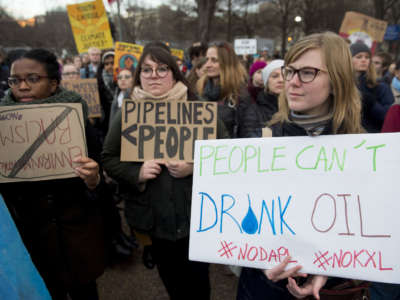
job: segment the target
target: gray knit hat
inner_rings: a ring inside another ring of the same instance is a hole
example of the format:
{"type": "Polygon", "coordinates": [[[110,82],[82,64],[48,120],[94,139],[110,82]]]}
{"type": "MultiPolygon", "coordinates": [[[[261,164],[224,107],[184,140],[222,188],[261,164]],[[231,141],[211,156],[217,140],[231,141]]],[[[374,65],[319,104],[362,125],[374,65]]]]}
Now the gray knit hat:
{"type": "Polygon", "coordinates": [[[359,53],[363,52],[367,52],[367,53],[371,54],[370,48],[365,44],[362,42],[357,42],[350,45],[350,50],[353,57],[359,53]]]}
{"type": "Polygon", "coordinates": [[[268,86],[267,85],[269,78],[270,75],[275,69],[280,68],[284,65],[284,60],[278,59],[270,62],[262,71],[262,77],[264,84],[264,86],[268,86]]]}

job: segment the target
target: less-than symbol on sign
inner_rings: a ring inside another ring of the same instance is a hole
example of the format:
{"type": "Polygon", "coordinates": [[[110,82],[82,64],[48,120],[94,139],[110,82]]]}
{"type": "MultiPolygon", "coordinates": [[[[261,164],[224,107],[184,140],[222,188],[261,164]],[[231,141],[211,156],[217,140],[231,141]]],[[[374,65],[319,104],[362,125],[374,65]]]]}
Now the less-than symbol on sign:
{"type": "Polygon", "coordinates": [[[134,145],[137,145],[137,139],[129,134],[136,131],[137,129],[137,124],[134,124],[127,128],[122,132],[122,136],[126,138],[128,141],[134,145]]]}

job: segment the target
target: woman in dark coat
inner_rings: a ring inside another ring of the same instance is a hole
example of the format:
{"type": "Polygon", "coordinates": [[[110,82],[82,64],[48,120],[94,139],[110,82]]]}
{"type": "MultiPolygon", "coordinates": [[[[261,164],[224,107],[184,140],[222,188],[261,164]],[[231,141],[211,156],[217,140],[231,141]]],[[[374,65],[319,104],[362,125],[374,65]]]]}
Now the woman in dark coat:
{"type": "Polygon", "coordinates": [[[351,44],[350,48],[352,55],[353,68],[357,75],[358,81],[358,87],[362,96],[362,125],[368,132],[375,133],[380,132],[387,112],[390,107],[394,102],[394,98],[390,88],[387,84],[378,82],[374,66],[371,62],[371,52],[367,45],[362,42],[351,44]]]}
{"type": "Polygon", "coordinates": [[[281,68],[284,64],[284,60],[272,60],[262,71],[262,76],[265,87],[258,95],[255,103],[250,104],[244,111],[240,120],[241,136],[239,137],[262,137],[262,128],[264,128],[278,110],[278,97],[283,89],[283,80],[281,72],[281,68]]]}
{"type": "MultiPolygon", "coordinates": [[[[102,187],[98,164],[94,159],[99,159],[99,147],[91,131],[90,126],[86,126],[86,134],[89,156],[95,158],[79,157],[73,161],[79,165],[75,169],[77,176],[73,178],[28,182],[0,183],[0,190],[11,213],[34,263],[45,282],[53,299],[66,299],[67,294],[73,299],[98,299],[96,284],[96,280],[104,271],[106,259],[103,209],[100,197],[102,187]]],[[[87,107],[85,102],[78,94],[62,89],[59,85],[61,77],[56,57],[46,50],[36,49],[28,52],[12,64],[10,77],[8,81],[11,88],[0,105],[23,105],[53,103],[82,103],[84,119],[87,120],[87,107]]]]}
{"type": "MultiPolygon", "coordinates": [[[[128,194],[125,198],[125,212],[129,226],[137,232],[148,235],[151,239],[154,258],[159,274],[171,299],[197,299],[205,300],[210,298],[210,286],[208,272],[208,264],[189,260],[188,256],[193,163],[181,161],[169,161],[154,159],[138,162],[121,161],[121,111],[118,111],[112,121],[110,129],[106,137],[102,154],[102,159],[106,172],[120,184],[128,194]]],[[[177,101],[195,100],[195,96],[188,87],[187,81],[179,70],[173,57],[168,51],[160,47],[146,46],[137,67],[134,79],[134,87],[130,98],[137,101],[143,100],[162,101],[170,100],[177,101]]]]}
{"type": "Polygon", "coordinates": [[[239,120],[244,109],[250,104],[251,100],[250,96],[247,91],[247,73],[244,67],[235,53],[231,44],[224,42],[209,47],[206,54],[205,75],[197,81],[197,90],[200,96],[206,100],[218,102],[218,116],[224,122],[225,126],[228,131],[231,138],[235,138],[241,135],[239,120]]]}
{"type": "MultiPolygon", "coordinates": [[[[304,37],[291,47],[285,57],[285,64],[282,74],[285,81],[283,92],[279,95],[279,110],[273,117],[268,128],[271,137],[292,136],[313,136],[339,134],[355,134],[364,132],[361,123],[361,107],[360,98],[354,78],[350,54],[347,43],[337,34],[327,32],[304,37]]],[[[311,295],[316,299],[320,299],[320,289],[328,285],[332,287],[339,283],[343,283],[346,279],[334,278],[328,278],[322,275],[308,275],[300,273],[302,265],[289,266],[290,259],[288,255],[281,263],[271,269],[265,270],[250,268],[243,268],[239,281],[237,300],[280,299],[300,299],[311,295]],[[293,277],[300,277],[297,282],[293,277]]]]}

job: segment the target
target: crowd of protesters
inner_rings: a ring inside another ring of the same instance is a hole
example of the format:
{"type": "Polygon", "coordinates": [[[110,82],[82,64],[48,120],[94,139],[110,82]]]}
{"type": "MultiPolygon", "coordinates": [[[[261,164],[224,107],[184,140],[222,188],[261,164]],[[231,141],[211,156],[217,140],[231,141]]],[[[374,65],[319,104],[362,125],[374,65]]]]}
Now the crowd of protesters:
{"type": "MultiPolygon", "coordinates": [[[[373,53],[367,45],[361,42],[352,44],[334,33],[326,32],[304,37],[291,47],[284,58],[268,56],[267,51],[251,58],[237,56],[231,43],[223,42],[207,45],[196,43],[188,49],[189,59],[185,61],[172,55],[168,46],[160,42],[152,42],[145,46],[137,65],[120,69],[114,74],[114,49],[89,48],[88,53],[61,60],[48,50],[38,49],[9,53],[0,50],[0,86],[1,106],[75,102],[82,103],[89,156],[76,159],[76,178],[0,184],[0,191],[33,262],[53,299],[98,299],[96,280],[115,259],[128,258],[139,245],[145,248],[143,261],[147,268],[156,267],[171,299],[210,299],[209,263],[190,261],[188,257],[191,196],[193,164],[181,161],[150,160],[142,162],[124,162],[120,160],[121,146],[121,106],[124,99],[164,101],[168,100],[211,101],[218,103],[217,138],[238,138],[261,137],[263,128],[269,128],[270,136],[313,136],[339,134],[391,132],[400,131],[400,61],[394,62],[390,54],[383,52],[373,53]],[[87,78],[97,78],[102,114],[100,118],[88,118],[87,104],[80,95],[64,89],[60,84],[62,80],[77,80],[87,78]],[[118,203],[122,202],[130,231],[127,235],[122,229],[118,203]]],[[[243,268],[240,273],[237,299],[291,299],[311,296],[325,298],[320,288],[327,287],[334,289],[349,280],[319,276],[305,276],[298,265],[287,270],[288,258],[274,268],[267,270],[243,268]]],[[[340,294],[337,299],[357,299],[368,293],[371,299],[400,299],[400,288],[394,284],[364,283],[352,285],[351,292],[340,294]]]]}

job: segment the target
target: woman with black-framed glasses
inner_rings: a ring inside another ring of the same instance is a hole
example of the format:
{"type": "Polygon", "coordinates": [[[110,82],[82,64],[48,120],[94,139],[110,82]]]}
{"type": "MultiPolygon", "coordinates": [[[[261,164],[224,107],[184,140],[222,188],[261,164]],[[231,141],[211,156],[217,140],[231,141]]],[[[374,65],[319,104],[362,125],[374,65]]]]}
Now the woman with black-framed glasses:
{"type": "MultiPolygon", "coordinates": [[[[312,137],[322,135],[361,133],[365,132],[361,125],[361,103],[354,76],[349,48],[344,39],[334,33],[326,32],[304,37],[292,46],[286,54],[282,71],[284,82],[284,88],[279,97],[279,109],[268,124],[267,130],[270,136],[276,137],[285,136],[308,136],[312,137]]],[[[347,281],[342,278],[329,279],[320,275],[307,275],[301,273],[301,265],[289,265],[291,260],[288,256],[272,269],[264,270],[243,268],[241,274],[238,287],[237,300],[286,299],[304,298],[308,296],[313,296],[318,299],[322,289],[328,281],[331,289],[347,281]],[[298,278],[297,282],[294,277],[298,278]]],[[[358,286],[354,286],[351,281],[346,282],[355,289],[336,290],[339,299],[346,296],[350,299],[350,295],[361,298],[366,291],[367,284],[358,286]]]]}
{"type": "Polygon", "coordinates": [[[85,134],[89,157],[77,157],[74,161],[77,165],[75,171],[78,177],[52,180],[11,182],[0,184],[0,190],[18,228],[25,245],[29,252],[53,299],[58,300],[65,300],[68,294],[71,299],[98,299],[96,280],[103,272],[106,264],[105,209],[101,196],[104,192],[104,187],[99,168],[100,148],[87,117],[88,111],[86,102],[75,92],[68,91],[60,87],[61,76],[56,56],[52,53],[43,49],[30,50],[12,63],[9,80],[10,89],[0,104],[5,106],[14,105],[26,105],[56,103],[78,103],[82,105],[85,127],[85,134]]]}

